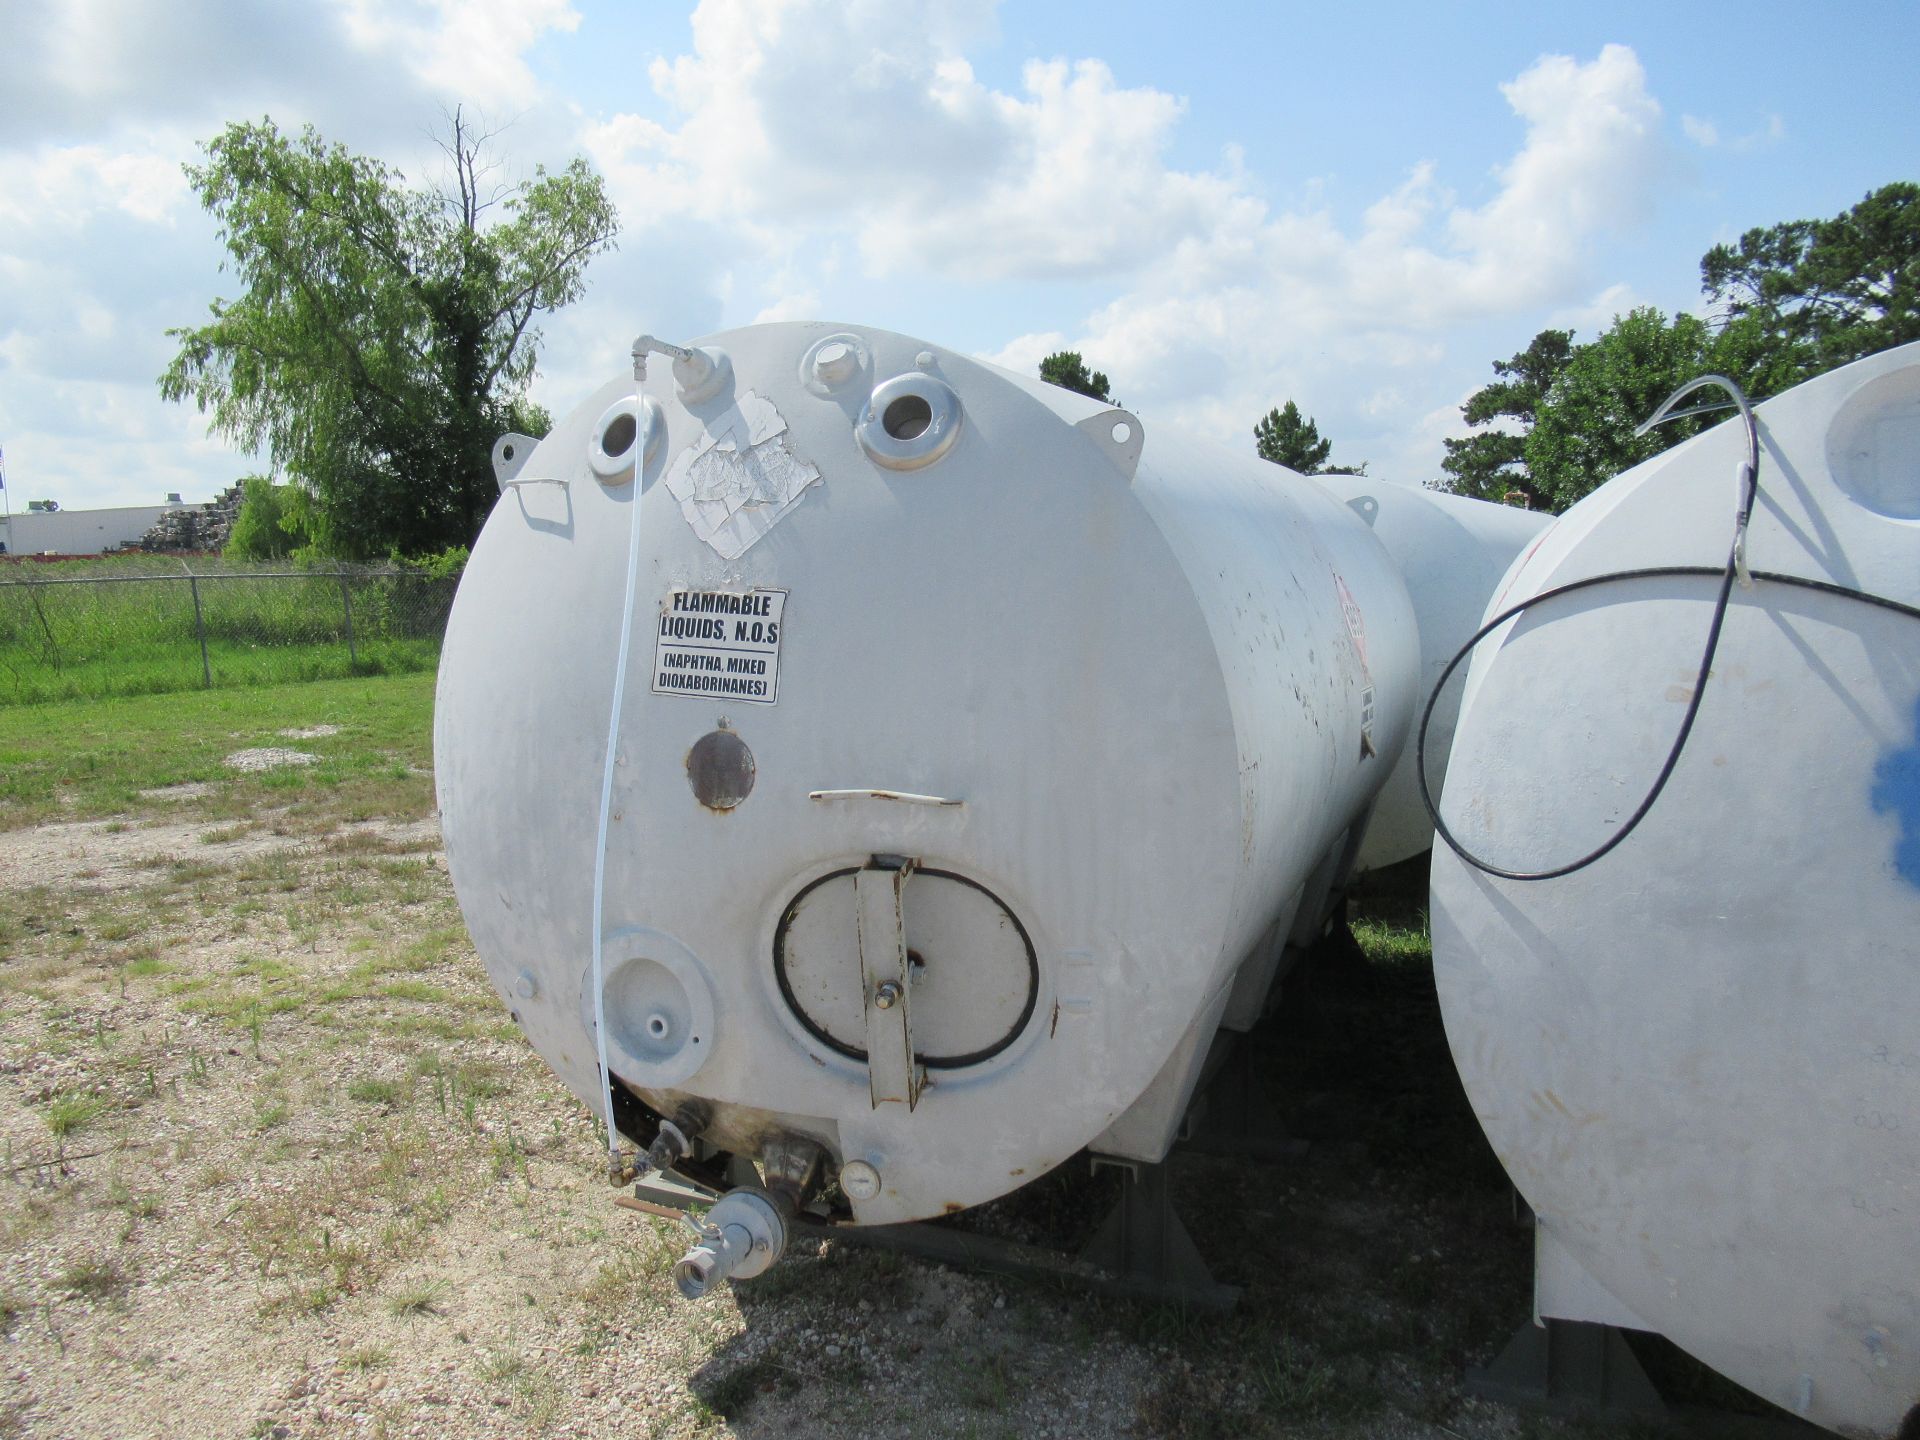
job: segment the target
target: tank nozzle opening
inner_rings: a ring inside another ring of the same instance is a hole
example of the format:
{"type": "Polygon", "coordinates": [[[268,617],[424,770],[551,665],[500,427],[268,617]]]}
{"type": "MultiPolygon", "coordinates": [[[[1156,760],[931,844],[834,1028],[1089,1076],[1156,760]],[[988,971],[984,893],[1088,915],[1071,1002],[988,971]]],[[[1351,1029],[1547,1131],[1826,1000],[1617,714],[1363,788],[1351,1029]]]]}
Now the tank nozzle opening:
{"type": "Polygon", "coordinates": [[[744,1187],[728,1192],[702,1216],[688,1215],[684,1217],[697,1239],[673,1269],[674,1284],[683,1298],[698,1300],[728,1279],[748,1279],[763,1273],[782,1257],[787,1241],[787,1221],[781,1204],[772,1196],[756,1188],[744,1187]]]}
{"type": "Polygon", "coordinates": [[[659,1171],[668,1171],[691,1150],[691,1142],[685,1133],[672,1121],[662,1120],[656,1137],[645,1154],[648,1168],[659,1171]]]}
{"type": "Polygon", "coordinates": [[[652,1171],[667,1172],[693,1151],[694,1143],[706,1126],[708,1116],[704,1107],[693,1102],[681,1106],[672,1119],[662,1118],[653,1140],[646,1150],[640,1166],[641,1172],[652,1171]]]}

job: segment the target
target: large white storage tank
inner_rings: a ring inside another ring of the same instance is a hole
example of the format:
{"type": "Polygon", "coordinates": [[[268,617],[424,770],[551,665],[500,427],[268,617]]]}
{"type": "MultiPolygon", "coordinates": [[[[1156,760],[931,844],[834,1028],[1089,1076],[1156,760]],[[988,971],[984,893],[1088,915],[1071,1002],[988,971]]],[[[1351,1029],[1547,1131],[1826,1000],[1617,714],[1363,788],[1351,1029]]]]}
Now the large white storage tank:
{"type": "MultiPolygon", "coordinates": [[[[1354,480],[1343,495],[1256,459],[1145,436],[1136,416],[916,341],[871,329],[775,324],[724,334],[669,364],[655,353],[638,428],[632,379],[614,378],[540,442],[505,440],[496,453],[510,484],[473,553],[446,634],[436,710],[436,768],[450,870],[479,954],[531,1041],[579,1096],[601,1109],[594,1012],[603,1006],[609,1067],[622,1087],[700,1144],[757,1160],[794,1195],[836,1175],[853,1221],[876,1224],[936,1215],[1004,1194],[1086,1147],[1151,1161],[1163,1157],[1246,961],[1262,983],[1298,909],[1358,840],[1357,827],[1401,753],[1419,683],[1420,643],[1406,587],[1372,523],[1409,542],[1420,491],[1379,504],[1354,480]],[[645,448],[626,686],[616,714],[602,881],[603,999],[591,979],[600,796],[622,633],[637,428],[645,448]]],[[[1533,526],[1496,515],[1490,546],[1483,588],[1533,526]]]]}
{"type": "MultiPolygon", "coordinates": [[[[1767,1399],[1845,1434],[1893,1436],[1920,1400],[1920,624],[1920,345],[1835,371],[1759,407],[1759,496],[1746,546],[1752,585],[1736,583],[1693,731],[1657,804],[1619,847],[1577,872],[1535,883],[1498,877],[1436,847],[1431,886],[1435,965],[1449,1036],[1465,1085],[1492,1143],[1540,1219],[1539,1314],[1656,1330],[1767,1399]]],[[[1500,870],[1558,869],[1611,838],[1655,780],[1690,703],[1728,551],[1747,433],[1735,420],[1615,479],[1569,511],[1513,572],[1488,617],[1544,591],[1615,571],[1674,568],[1682,572],[1609,582],[1543,602],[1489,636],[1469,669],[1440,812],[1467,850],[1500,870]]]]}
{"type": "MultiPolygon", "coordinates": [[[[688,386],[654,361],[630,682],[619,719],[605,876],[605,994],[611,1070],[663,1116],[697,1116],[701,1140],[750,1157],[795,1139],[819,1147],[829,1167],[862,1161],[856,1218],[880,1223],[935,1215],[996,1196],[1075,1153],[1124,1116],[1170,1067],[1160,1118],[1119,1141],[1159,1156],[1238,966],[1371,796],[1402,747],[1415,690],[1412,616],[1398,574],[1365,524],[1341,502],[1254,459],[1178,452],[1143,456],[1136,418],[891,334],[785,325],[721,335],[704,353],[721,368],[688,386]],[[894,930],[906,963],[882,975],[894,930]]],[[[534,449],[476,545],[446,636],[436,716],[436,765],[450,867],[476,945],[531,1040],[575,1091],[599,1107],[590,975],[595,828],[629,536],[633,381],[616,378],[534,449]]]]}

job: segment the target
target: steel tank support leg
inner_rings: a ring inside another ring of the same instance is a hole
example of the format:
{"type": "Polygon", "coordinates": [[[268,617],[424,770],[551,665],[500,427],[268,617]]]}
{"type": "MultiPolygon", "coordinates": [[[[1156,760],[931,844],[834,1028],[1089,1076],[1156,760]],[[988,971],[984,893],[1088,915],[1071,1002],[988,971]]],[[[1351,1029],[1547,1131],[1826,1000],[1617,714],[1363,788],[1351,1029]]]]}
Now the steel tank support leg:
{"type": "Polygon", "coordinates": [[[1121,1198],[1078,1258],[1113,1274],[1119,1287],[1138,1298],[1188,1304],[1215,1311],[1230,1310],[1237,1302],[1241,1289],[1217,1282],[1173,1207],[1168,1188],[1166,1164],[1150,1164],[1095,1155],[1094,1168],[1112,1168],[1122,1172],[1121,1198]]]}
{"type": "Polygon", "coordinates": [[[1241,1035],[1223,1031],[1215,1038],[1215,1054],[1208,1058],[1214,1072],[1205,1080],[1176,1142],[1181,1150],[1202,1155],[1253,1160],[1259,1162],[1299,1161],[1309,1152],[1309,1143],[1287,1133],[1275,1108],[1267,1102],[1256,1076],[1254,1034],[1241,1035]]]}
{"type": "Polygon", "coordinates": [[[1668,1408],[1619,1329],[1610,1325],[1558,1319],[1524,1323],[1491,1366],[1468,1370],[1463,1387],[1472,1395],[1512,1405],[1577,1416],[1606,1415],[1664,1421],[1671,1418],[1668,1408]]]}

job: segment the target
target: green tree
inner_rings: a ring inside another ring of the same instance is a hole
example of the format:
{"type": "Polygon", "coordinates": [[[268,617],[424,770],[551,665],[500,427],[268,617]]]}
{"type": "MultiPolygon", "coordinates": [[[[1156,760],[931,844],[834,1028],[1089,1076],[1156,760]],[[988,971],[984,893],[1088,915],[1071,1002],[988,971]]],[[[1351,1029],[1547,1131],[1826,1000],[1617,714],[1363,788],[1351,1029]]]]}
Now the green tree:
{"type": "Polygon", "coordinates": [[[1522,354],[1494,366],[1502,380],[1475,393],[1463,409],[1470,427],[1510,421],[1507,427],[1446,441],[1444,489],[1494,499],[1522,496],[1531,505],[1558,511],[1616,474],[1713,422],[1695,418],[1638,438],[1631,433],[1672,390],[1705,372],[1727,374],[1758,402],[1842,363],[1920,338],[1920,185],[1901,182],[1871,192],[1860,204],[1833,219],[1792,221],[1750,230],[1734,245],[1715,246],[1700,261],[1702,289],[1713,309],[1710,321],[1642,308],[1620,318],[1590,344],[1572,346],[1570,332],[1543,331],[1522,354]]]}
{"type": "Polygon", "coordinates": [[[319,550],[352,558],[433,552],[472,541],[495,498],[489,447],[507,429],[544,434],[548,418],[524,398],[538,357],[537,318],[579,298],[586,262],[612,245],[617,219],[602,182],[581,159],[516,185],[495,183],[486,145],[456,111],[445,150],[453,173],[446,189],[410,189],[390,167],[327,143],[312,129],[284,137],[271,122],[232,125],[205,147],[205,164],[187,166],[189,180],[219,227],[243,294],[213,303],[208,324],[168,331],[180,348],[159,382],[169,400],[193,399],[217,432],[268,455],[299,484],[304,520],[319,550]]]}
{"type": "Polygon", "coordinates": [[[1270,410],[1254,427],[1257,452],[1261,458],[1303,474],[1316,473],[1330,458],[1331,440],[1321,438],[1313,418],[1302,416],[1294,400],[1288,399],[1283,407],[1270,410]]]}
{"type": "Polygon", "coordinates": [[[1736,246],[1717,245],[1701,259],[1701,286],[1724,322],[1750,321],[1770,345],[1790,354],[1790,363],[1771,368],[1792,371],[1796,380],[1920,337],[1920,185],[1900,181],[1871,192],[1857,205],[1832,219],[1793,221],[1745,232],[1736,246]]]}
{"type": "MultiPolygon", "coordinates": [[[[1542,507],[1558,513],[1614,476],[1728,417],[1720,412],[1667,422],[1642,437],[1633,433],[1677,388],[1705,374],[1716,373],[1732,378],[1755,402],[1803,380],[1798,349],[1782,345],[1757,317],[1745,316],[1716,328],[1695,315],[1680,313],[1669,319],[1654,307],[1640,307],[1615,321],[1592,342],[1577,346],[1551,385],[1524,442],[1525,486],[1542,507]]],[[[1709,404],[1722,397],[1707,391],[1698,400],[1709,404]]]]}
{"type": "Polygon", "coordinates": [[[1109,378],[1102,372],[1089,371],[1080,352],[1062,351],[1046,356],[1039,364],[1039,376],[1044,381],[1109,404],[1118,404],[1111,395],[1109,378]]]}
{"type": "Polygon", "coordinates": [[[1713,336],[1706,322],[1693,315],[1676,314],[1670,322],[1656,307],[1638,307],[1616,321],[1593,342],[1576,347],[1550,389],[1524,444],[1528,488],[1557,513],[1607,480],[1662,451],[1711,422],[1701,418],[1671,423],[1638,438],[1633,433],[1673,391],[1689,380],[1716,368],[1713,336]]]}
{"type": "Polygon", "coordinates": [[[293,486],[274,484],[267,476],[251,475],[242,480],[242,499],[223,553],[238,558],[252,560],[283,559],[308,542],[293,486]]]}
{"type": "Polygon", "coordinates": [[[1443,488],[1462,495],[1510,503],[1517,500],[1529,508],[1550,508],[1547,497],[1534,486],[1525,463],[1526,438],[1553,383],[1565,369],[1573,353],[1572,331],[1549,329],[1537,334],[1527,348],[1507,360],[1492,362],[1498,380],[1471,395],[1462,410],[1469,427],[1487,427],[1503,421],[1511,428],[1483,429],[1464,438],[1448,438],[1442,468],[1448,477],[1443,488]]]}
{"type": "Polygon", "coordinates": [[[1254,427],[1257,451],[1261,458],[1303,474],[1365,475],[1366,463],[1353,466],[1328,464],[1333,442],[1321,437],[1314,419],[1302,415],[1296,403],[1290,399],[1282,407],[1270,410],[1254,427]]]}

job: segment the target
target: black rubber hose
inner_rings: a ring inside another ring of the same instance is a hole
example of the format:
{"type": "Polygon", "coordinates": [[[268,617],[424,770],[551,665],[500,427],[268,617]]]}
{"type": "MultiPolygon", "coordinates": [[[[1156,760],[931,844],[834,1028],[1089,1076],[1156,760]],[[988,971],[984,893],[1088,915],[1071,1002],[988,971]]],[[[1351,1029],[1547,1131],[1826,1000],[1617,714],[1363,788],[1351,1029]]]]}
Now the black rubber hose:
{"type": "MultiPolygon", "coordinates": [[[[1553,587],[1501,612],[1482,626],[1450,660],[1425,705],[1417,737],[1416,762],[1421,797],[1439,837],[1466,863],[1496,877],[1518,881],[1536,881],[1563,877],[1591,865],[1622,843],[1651,809],[1673,773],[1697,717],[1728,607],[1736,568],[1732,559],[1723,570],[1702,566],[1665,566],[1605,573],[1553,587]],[[1516,871],[1495,865],[1474,854],[1453,834],[1441,816],[1431,792],[1426,763],[1426,737],[1440,694],[1456,669],[1489,634],[1535,605],[1558,597],[1612,583],[1673,577],[1719,577],[1721,583],[1694,691],[1674,741],[1654,783],[1624,825],[1602,845],[1570,863],[1539,871],[1516,871]]],[[[1752,571],[1752,580],[1837,596],[1920,620],[1920,607],[1831,582],[1771,571],[1752,571]]]]}
{"type": "Polygon", "coordinates": [[[1506,609],[1482,625],[1447,663],[1425,705],[1416,739],[1416,767],[1421,799],[1441,840],[1466,863],[1497,878],[1527,882],[1560,878],[1590,866],[1624,842],[1650,811],[1673,774],[1693,729],[1707,688],[1736,578],[1759,580],[1839,596],[1920,619],[1920,608],[1831,582],[1773,572],[1744,573],[1744,541],[1759,491],[1760,444],[1757,420],[1742,389],[1722,375],[1702,375],[1675,391],[1635,433],[1641,435],[1664,422],[1727,407],[1709,406],[1675,412],[1675,404],[1702,387],[1717,386],[1726,391],[1745,424],[1748,449],[1731,547],[1725,567],[1671,566],[1609,572],[1550,588],[1506,609]],[[1491,632],[1542,602],[1606,584],[1681,576],[1718,578],[1720,583],[1692,694],[1678,730],[1656,778],[1626,822],[1601,845],[1572,862],[1537,871],[1511,870],[1491,863],[1467,849],[1446,824],[1431,793],[1426,764],[1426,737],[1441,693],[1457,668],[1491,632]]]}

